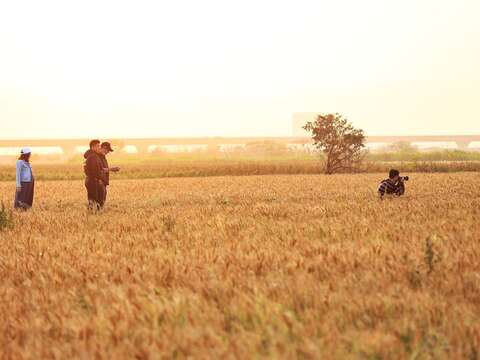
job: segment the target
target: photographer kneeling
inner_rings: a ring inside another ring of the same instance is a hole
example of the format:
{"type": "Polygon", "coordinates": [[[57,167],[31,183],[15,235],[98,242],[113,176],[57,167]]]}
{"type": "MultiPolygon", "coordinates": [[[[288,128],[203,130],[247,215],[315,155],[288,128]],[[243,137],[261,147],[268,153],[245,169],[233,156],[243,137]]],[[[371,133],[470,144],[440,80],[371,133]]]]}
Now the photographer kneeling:
{"type": "Polygon", "coordinates": [[[389,178],[381,182],[378,189],[379,198],[382,200],[385,194],[390,195],[402,196],[405,192],[405,181],[408,181],[408,176],[404,177],[400,177],[399,171],[395,169],[391,169],[389,173],[389,178]]]}

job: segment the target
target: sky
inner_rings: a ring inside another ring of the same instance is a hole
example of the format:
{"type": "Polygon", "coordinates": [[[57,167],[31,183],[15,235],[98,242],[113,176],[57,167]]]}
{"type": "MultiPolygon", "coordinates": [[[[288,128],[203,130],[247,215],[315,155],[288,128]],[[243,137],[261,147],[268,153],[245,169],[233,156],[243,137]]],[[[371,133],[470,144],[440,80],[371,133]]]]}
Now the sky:
{"type": "Polygon", "coordinates": [[[293,112],[340,112],[369,135],[436,134],[480,134],[480,0],[318,0],[314,1],[250,0],[235,1],[225,0],[127,1],[115,0],[51,1],[16,1],[0,2],[0,138],[162,137],[219,136],[290,136],[293,112]]]}

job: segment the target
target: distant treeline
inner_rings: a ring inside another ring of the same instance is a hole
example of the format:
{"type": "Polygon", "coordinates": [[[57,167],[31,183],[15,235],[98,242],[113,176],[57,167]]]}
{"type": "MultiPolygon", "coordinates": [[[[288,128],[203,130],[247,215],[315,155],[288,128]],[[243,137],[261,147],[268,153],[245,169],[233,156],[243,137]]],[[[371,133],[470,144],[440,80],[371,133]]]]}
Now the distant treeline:
{"type": "MultiPolygon", "coordinates": [[[[133,154],[117,153],[110,155],[112,159],[117,159],[123,162],[151,162],[175,160],[183,161],[187,160],[285,160],[322,160],[323,156],[321,153],[283,150],[277,148],[274,152],[273,149],[268,149],[252,151],[240,151],[225,153],[213,152],[215,151],[205,152],[199,151],[179,153],[159,152],[154,152],[150,154],[133,154]]],[[[413,148],[399,151],[366,151],[365,161],[480,161],[480,151],[444,150],[440,150],[420,151],[413,148]]],[[[69,159],[68,162],[73,163],[77,163],[83,159],[80,155],[69,159]]]]}
{"type": "MultiPolygon", "coordinates": [[[[323,161],[317,157],[290,159],[273,158],[269,159],[194,159],[190,158],[176,159],[163,159],[156,157],[148,159],[144,157],[140,159],[119,157],[111,159],[111,163],[122,168],[120,173],[112,175],[112,180],[119,179],[136,179],[178,177],[236,176],[280,174],[322,174],[323,161]]],[[[428,161],[424,160],[412,161],[393,161],[389,158],[389,161],[375,160],[377,161],[366,160],[356,172],[361,173],[385,173],[392,167],[398,168],[403,172],[445,172],[480,171],[480,161],[457,161],[428,161]]],[[[75,163],[43,164],[34,164],[36,180],[80,180],[84,178],[81,160],[75,163]]],[[[15,181],[15,167],[11,165],[1,165],[0,170],[0,181],[15,181]]]]}
{"type": "MultiPolygon", "coordinates": [[[[227,150],[221,151],[219,147],[211,147],[207,149],[195,150],[188,152],[171,152],[158,149],[150,153],[132,154],[116,151],[110,155],[111,160],[127,164],[132,163],[138,164],[174,161],[221,161],[225,160],[232,161],[285,160],[298,161],[323,161],[322,153],[315,151],[312,145],[304,146],[300,144],[295,148],[288,147],[287,144],[268,141],[250,143],[243,147],[238,147],[227,150]]],[[[480,151],[445,150],[420,150],[405,143],[396,143],[383,149],[366,151],[365,162],[388,161],[421,162],[452,161],[480,161],[480,151]]],[[[33,154],[32,159],[33,163],[64,162],[72,164],[79,164],[83,162],[83,155],[79,154],[69,158],[64,155],[41,155],[33,154]]],[[[14,161],[16,157],[0,157],[0,164],[8,164],[14,161]]]]}
{"type": "Polygon", "coordinates": [[[480,161],[480,152],[476,151],[446,150],[419,151],[414,149],[408,149],[401,151],[392,151],[372,152],[367,155],[367,160],[372,161],[412,161],[416,162],[421,161],[429,162],[436,161],[480,161]]]}

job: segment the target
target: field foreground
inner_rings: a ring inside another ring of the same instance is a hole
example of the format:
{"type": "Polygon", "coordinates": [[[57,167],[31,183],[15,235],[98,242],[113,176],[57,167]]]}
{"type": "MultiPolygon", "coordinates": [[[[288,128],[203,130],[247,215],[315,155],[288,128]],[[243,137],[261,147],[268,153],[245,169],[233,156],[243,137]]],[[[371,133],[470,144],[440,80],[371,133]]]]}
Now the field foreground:
{"type": "MultiPolygon", "coordinates": [[[[421,358],[478,358],[480,354],[480,190],[475,173],[412,174],[405,197],[380,202],[376,198],[376,185],[385,175],[310,175],[121,180],[112,182],[107,209],[99,215],[87,215],[82,181],[39,182],[34,210],[27,213],[14,213],[15,229],[0,231],[0,358],[154,358],[217,357],[236,358],[265,357],[300,358],[421,358]]],[[[0,198],[11,206],[14,188],[12,182],[0,182],[0,198]]]]}

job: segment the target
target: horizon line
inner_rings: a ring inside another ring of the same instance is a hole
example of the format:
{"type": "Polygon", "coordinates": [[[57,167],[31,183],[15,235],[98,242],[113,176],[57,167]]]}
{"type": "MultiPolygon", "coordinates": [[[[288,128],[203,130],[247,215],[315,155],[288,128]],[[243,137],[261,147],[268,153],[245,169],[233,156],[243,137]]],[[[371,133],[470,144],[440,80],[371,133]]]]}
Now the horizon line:
{"type": "MultiPolygon", "coordinates": [[[[48,141],[63,140],[61,141],[70,140],[74,141],[83,140],[100,139],[113,140],[123,140],[127,139],[132,140],[145,140],[168,139],[180,139],[184,140],[193,139],[242,139],[246,138],[257,139],[289,139],[287,138],[299,139],[312,137],[308,135],[303,136],[293,135],[246,135],[230,136],[215,135],[211,136],[156,136],[120,137],[116,136],[112,137],[52,137],[21,137],[15,138],[11,137],[5,138],[0,138],[0,141],[26,141],[30,140],[35,141],[48,141]]],[[[404,134],[365,134],[365,138],[372,137],[473,137],[480,136],[480,133],[464,134],[447,133],[439,134],[404,134]]]]}

